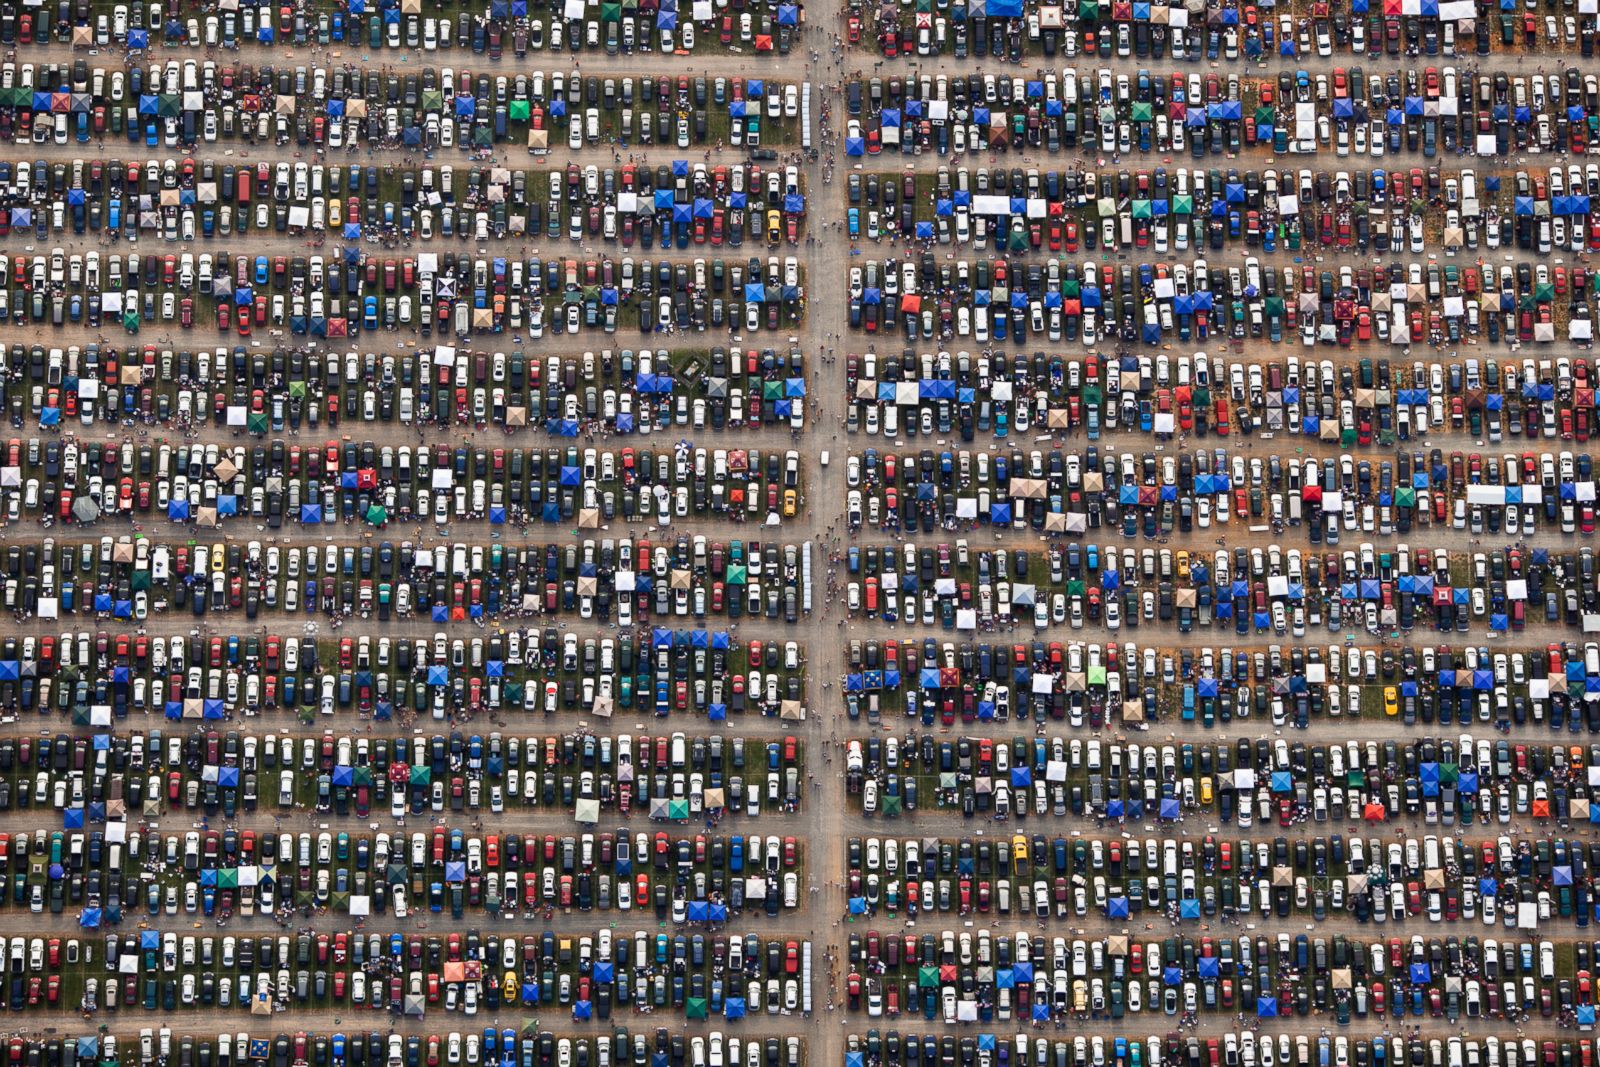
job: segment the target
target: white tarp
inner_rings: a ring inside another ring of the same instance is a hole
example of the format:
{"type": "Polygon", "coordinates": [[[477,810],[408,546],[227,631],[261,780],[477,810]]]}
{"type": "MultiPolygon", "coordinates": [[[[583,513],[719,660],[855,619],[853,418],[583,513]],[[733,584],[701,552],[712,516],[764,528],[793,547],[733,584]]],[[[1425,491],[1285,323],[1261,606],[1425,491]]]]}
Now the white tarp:
{"type": "Polygon", "coordinates": [[[1479,485],[1467,485],[1467,503],[1482,505],[1502,505],[1505,501],[1505,494],[1503,486],[1479,485]]]}

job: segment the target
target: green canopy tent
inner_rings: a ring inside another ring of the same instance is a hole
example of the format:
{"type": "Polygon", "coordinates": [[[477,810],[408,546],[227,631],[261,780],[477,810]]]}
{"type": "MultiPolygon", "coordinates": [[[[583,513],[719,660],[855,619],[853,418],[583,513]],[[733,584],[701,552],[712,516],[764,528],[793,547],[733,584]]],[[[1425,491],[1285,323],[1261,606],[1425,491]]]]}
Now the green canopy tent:
{"type": "Polygon", "coordinates": [[[703,997],[689,997],[686,1003],[686,1017],[690,1020],[705,1020],[707,1016],[707,999],[703,997]]]}

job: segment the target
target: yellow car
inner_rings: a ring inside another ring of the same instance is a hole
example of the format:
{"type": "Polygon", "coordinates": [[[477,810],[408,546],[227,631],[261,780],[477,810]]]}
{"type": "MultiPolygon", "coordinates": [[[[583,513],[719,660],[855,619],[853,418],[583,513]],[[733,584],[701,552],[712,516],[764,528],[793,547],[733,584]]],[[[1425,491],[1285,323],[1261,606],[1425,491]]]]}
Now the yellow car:
{"type": "Polygon", "coordinates": [[[1011,844],[1012,852],[1012,859],[1015,873],[1019,875],[1026,873],[1029,859],[1029,846],[1027,838],[1021,834],[1014,834],[1011,844]]]}
{"type": "Polygon", "coordinates": [[[797,513],[798,498],[796,489],[786,489],[784,493],[783,504],[783,513],[785,517],[794,517],[797,513]]]}
{"type": "Polygon", "coordinates": [[[1387,716],[1396,716],[1398,713],[1398,698],[1397,689],[1393,686],[1386,686],[1383,693],[1384,707],[1384,711],[1387,716]]]}

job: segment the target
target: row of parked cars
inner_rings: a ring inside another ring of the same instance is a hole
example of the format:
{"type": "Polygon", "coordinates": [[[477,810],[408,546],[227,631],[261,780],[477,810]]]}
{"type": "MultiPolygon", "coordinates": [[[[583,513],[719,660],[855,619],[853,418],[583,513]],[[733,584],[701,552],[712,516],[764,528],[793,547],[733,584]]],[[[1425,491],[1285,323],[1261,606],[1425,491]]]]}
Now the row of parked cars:
{"type": "Polygon", "coordinates": [[[1200,842],[1016,835],[1009,839],[851,838],[848,844],[848,912],[873,916],[929,912],[1085,920],[1093,911],[1105,915],[1114,896],[1128,901],[1129,914],[1166,912],[1171,904],[1194,901],[1206,919],[1261,911],[1264,917],[1325,919],[1350,913],[1379,922],[1476,920],[1481,903],[1486,924],[1496,923],[1505,902],[1519,900],[1524,883],[1555,901],[1562,917],[1587,926],[1590,886],[1573,884],[1573,867],[1583,867],[1583,843],[1505,836],[1473,845],[1436,838],[1314,836],[1310,838],[1230,841],[1208,836],[1200,842]],[[1367,894],[1366,903],[1351,905],[1354,894],[1367,894]]]}
{"type": "MultiPolygon", "coordinates": [[[[1277,455],[1240,470],[1244,457],[1220,447],[1179,456],[1105,452],[1090,444],[1082,455],[1040,451],[1001,453],[949,449],[883,454],[868,448],[860,458],[858,483],[846,492],[846,521],[853,530],[868,526],[909,533],[1006,527],[1072,534],[1118,528],[1124,538],[1161,536],[1224,527],[1236,520],[1283,527],[1304,525],[1311,544],[1338,545],[1342,531],[1391,536],[1430,526],[1483,533],[1532,533],[1541,526],[1568,534],[1594,532],[1591,468],[1586,452],[1571,458],[1569,474],[1557,455],[1533,453],[1400,452],[1394,461],[1355,460],[1350,453],[1281,463],[1277,455]]],[[[1149,415],[1150,429],[1167,439],[1193,416],[1192,391],[1182,385],[1167,396],[1169,411],[1155,411],[1158,400],[1140,402],[1141,417],[1149,415]]],[[[1336,423],[1320,439],[1340,440],[1336,423]]]]}
{"type": "Polygon", "coordinates": [[[1040,633],[1054,626],[1104,625],[1110,631],[1176,625],[1185,634],[1197,626],[1227,626],[1232,619],[1239,634],[1292,629],[1297,639],[1320,625],[1336,632],[1359,625],[1376,635],[1380,630],[1424,628],[1463,632],[1488,621],[1492,631],[1523,631],[1529,620],[1578,629],[1589,612],[1583,554],[1552,558],[1542,550],[1536,562],[1519,551],[1457,555],[1417,550],[1414,570],[1399,572],[1397,564],[1413,565],[1412,547],[1404,543],[1385,561],[1370,544],[1321,556],[1294,548],[1205,553],[1060,543],[1031,558],[1024,550],[975,550],[964,538],[953,543],[851,546],[847,551],[846,606],[852,617],[932,625],[937,619],[966,629],[959,612],[972,611],[970,622],[984,630],[1030,624],[1040,633]],[[1370,576],[1359,561],[1372,560],[1370,576]]]}
{"type": "Polygon", "coordinates": [[[580,9],[559,0],[451,4],[425,14],[416,4],[393,2],[345,5],[334,11],[312,11],[301,6],[248,3],[224,9],[207,6],[188,15],[137,2],[94,6],[86,0],[60,0],[48,8],[9,9],[0,16],[0,42],[8,48],[56,42],[83,48],[142,50],[154,45],[239,49],[323,46],[471,53],[498,62],[507,51],[520,60],[530,51],[604,49],[610,55],[637,52],[690,53],[719,35],[722,45],[730,45],[735,33],[746,47],[787,54],[799,29],[797,4],[718,2],[713,9],[683,11],[684,21],[660,19],[660,10],[678,14],[678,8],[629,0],[615,9],[591,2],[580,9]]]}
{"type": "Polygon", "coordinates": [[[945,724],[1053,718],[1100,727],[1120,713],[1127,723],[1177,716],[1212,727],[1217,720],[1270,715],[1275,725],[1307,726],[1311,716],[1404,716],[1407,720],[1547,724],[1551,730],[1596,730],[1598,721],[1585,695],[1598,668],[1588,653],[1596,646],[1551,646],[1550,652],[1491,651],[1485,646],[1379,655],[1377,649],[1270,646],[1250,652],[1230,648],[1169,651],[1125,645],[1035,640],[1010,644],[927,639],[852,642],[841,692],[850,716],[878,724],[885,712],[932,725],[937,717],[945,724]]]}
{"type": "Polygon", "coordinates": [[[998,1034],[989,1030],[961,1035],[922,1036],[875,1028],[846,1037],[849,1055],[859,1056],[864,1067],[913,1067],[940,1061],[970,1067],[986,1060],[1026,1061],[1030,1055],[1046,1063],[1102,1066],[1126,1058],[1165,1067],[1198,1067],[1223,1054],[1249,1065],[1304,1067],[1337,1054],[1358,1067],[1370,1067],[1390,1061],[1390,1056],[1425,1067],[1440,1067],[1449,1062],[1490,1064],[1538,1062],[1547,1052],[1551,1061],[1566,1067],[1594,1050],[1592,1037],[1567,1037],[1538,1041],[1530,1037],[1505,1042],[1493,1035],[1483,1038],[1451,1036],[1426,1039],[1397,1035],[1361,1036],[1265,1033],[1253,1028],[1225,1029],[1206,1037],[1169,1032],[1167,1037],[1126,1035],[1047,1038],[1032,1030],[998,1034]]]}
{"type": "MultiPolygon", "coordinates": [[[[491,241],[565,238],[575,244],[609,243],[632,249],[740,246],[746,241],[796,245],[804,223],[806,201],[797,167],[679,162],[657,167],[569,167],[543,174],[504,167],[387,167],[299,162],[240,164],[170,158],[141,161],[4,162],[0,171],[13,186],[0,209],[0,235],[99,235],[132,243],[144,238],[203,242],[252,229],[275,233],[280,214],[286,230],[338,239],[491,241]]],[[[286,280],[279,270],[273,279],[281,288],[286,280]]]]}
{"type": "Polygon", "coordinates": [[[1582,942],[1578,977],[1558,976],[1557,947],[1551,940],[1498,942],[1456,937],[1375,940],[1283,934],[1225,938],[1173,936],[1143,941],[1128,935],[1113,935],[1091,941],[1001,934],[984,928],[914,935],[852,934],[849,1010],[872,1017],[918,1016],[948,1023],[1070,1020],[1137,1015],[1246,1014],[1255,1018],[1333,1016],[1339,1025],[1350,1025],[1353,1018],[1415,1017],[1520,1019],[1534,1015],[1570,1021],[1593,1013],[1590,945],[1582,942]]]}
{"type": "Polygon", "coordinates": [[[775,916],[798,905],[800,856],[795,838],[750,836],[675,838],[668,834],[623,831],[571,836],[467,836],[461,829],[438,826],[429,834],[280,834],[230,830],[168,835],[103,830],[38,832],[5,838],[16,872],[6,875],[5,902],[55,914],[98,906],[102,923],[118,924],[129,916],[202,915],[225,920],[236,913],[248,917],[306,904],[360,917],[363,906],[404,919],[413,908],[441,912],[447,901],[459,918],[467,910],[494,918],[532,917],[540,910],[654,911],[658,919],[678,924],[722,922],[747,910],[775,916]],[[60,871],[48,877],[39,861],[47,855],[60,871]]]}
{"type": "MultiPolygon", "coordinates": [[[[305,446],[278,438],[256,446],[155,445],[123,448],[80,439],[12,438],[0,478],[10,522],[27,516],[74,523],[93,523],[120,514],[164,515],[169,522],[215,528],[227,520],[250,518],[275,530],[359,521],[380,529],[390,521],[433,521],[440,526],[462,521],[573,523],[590,530],[612,521],[669,523],[692,515],[736,522],[748,520],[775,526],[797,514],[801,501],[801,471],[776,451],[693,447],[685,440],[666,451],[629,446],[619,450],[571,447],[545,449],[388,445],[347,441],[305,446]]],[[[266,427],[264,391],[254,390],[248,404],[220,404],[219,420],[242,433],[252,418],[266,427]]]]}
{"type": "Polygon", "coordinates": [[[0,681],[7,706],[68,711],[85,724],[106,725],[133,712],[161,713],[169,720],[213,721],[280,708],[306,715],[356,711],[380,720],[411,712],[441,720],[486,709],[519,708],[526,712],[582,709],[604,719],[616,709],[654,712],[658,717],[701,711],[717,722],[749,712],[792,720],[803,718],[803,674],[797,645],[733,640],[727,631],[653,629],[583,638],[552,626],[498,637],[491,643],[435,634],[433,640],[372,641],[367,635],[320,651],[314,639],[248,636],[204,646],[106,632],[24,640],[14,677],[0,681]],[[103,674],[93,665],[113,662],[116,667],[103,674]]]}
{"type": "MultiPolygon", "coordinates": [[[[150,344],[127,349],[96,343],[55,347],[13,345],[3,356],[7,376],[0,386],[19,420],[36,387],[76,395],[73,414],[83,426],[129,418],[160,425],[225,419],[229,387],[263,392],[260,418],[246,418],[246,431],[256,434],[338,426],[343,420],[488,427],[491,423],[510,434],[527,428],[555,436],[596,433],[643,436],[673,429],[804,428],[807,360],[797,347],[748,349],[714,346],[706,353],[643,349],[606,349],[565,356],[529,355],[522,347],[491,352],[438,345],[395,353],[349,351],[331,354],[281,346],[257,352],[241,345],[198,352],[150,344]]],[[[176,256],[175,274],[193,264],[176,256]]]]}
{"type": "Polygon", "coordinates": [[[847,155],[1029,151],[1088,151],[1108,155],[1189,154],[1196,160],[1221,154],[1332,155],[1338,158],[1466,154],[1498,159],[1517,152],[1587,155],[1596,136],[1591,115],[1600,103],[1600,83],[1574,66],[1549,75],[1476,74],[1428,65],[1378,74],[1339,66],[1324,74],[1285,68],[1276,79],[1252,75],[1140,71],[1115,75],[1109,68],[1038,71],[1033,79],[992,74],[897,76],[851,82],[847,88],[847,155]]]}
{"type": "Polygon", "coordinates": [[[1345,451],[1372,444],[1387,448],[1424,434],[1462,434],[1497,445],[1511,438],[1587,441],[1596,430],[1595,367],[1584,355],[1505,362],[1492,358],[1427,362],[1364,358],[1338,367],[1331,359],[1302,361],[1298,356],[1238,363],[1202,354],[1172,356],[1166,353],[1110,358],[987,350],[867,352],[846,355],[846,427],[850,432],[895,439],[957,434],[968,443],[981,434],[999,439],[1036,432],[1083,434],[1091,442],[1113,433],[1170,433],[1156,430],[1154,408],[1146,430],[1142,401],[1171,407],[1179,389],[1187,389],[1189,413],[1176,413],[1197,436],[1280,432],[1323,440],[1322,424],[1336,427],[1338,447],[1345,451]],[[1307,415],[1315,420],[1315,434],[1306,433],[1307,415]]]}
{"type": "Polygon", "coordinates": [[[30,261],[1,256],[0,308],[13,322],[96,327],[118,323],[133,335],[146,323],[164,323],[184,329],[206,328],[214,318],[217,333],[252,337],[258,327],[279,339],[287,336],[334,340],[382,330],[464,338],[511,333],[517,341],[592,330],[612,334],[622,325],[637,325],[640,333],[777,330],[798,325],[804,309],[804,287],[798,257],[751,257],[743,263],[701,259],[680,262],[598,259],[530,260],[421,253],[414,259],[381,261],[356,245],[345,245],[332,257],[285,257],[289,291],[256,291],[256,267],[245,257],[227,259],[232,273],[219,274],[211,257],[111,255],[102,274],[91,270],[99,259],[73,257],[82,269],[76,276],[63,250],[30,261]],[[205,265],[214,272],[201,281],[205,265]]]}
{"type": "Polygon", "coordinates": [[[1346,349],[1371,345],[1452,347],[1479,339],[1520,349],[1524,343],[1554,344],[1559,333],[1571,347],[1587,348],[1593,342],[1594,287],[1588,271],[1560,273],[1544,262],[1461,267],[1411,261],[1360,268],[1277,267],[1248,256],[1243,267],[1213,268],[1202,258],[1192,264],[1076,264],[1052,258],[1042,263],[1017,260],[942,261],[929,249],[895,259],[873,260],[851,271],[849,319],[852,328],[872,335],[900,333],[910,346],[925,342],[981,346],[1064,344],[1095,350],[1114,344],[1155,346],[1220,341],[1346,349]]]}
{"type": "Polygon", "coordinates": [[[542,157],[563,141],[572,151],[605,143],[690,147],[724,142],[772,160],[776,152],[761,145],[791,140],[807,114],[807,93],[794,84],[726,77],[584,78],[575,71],[529,71],[517,74],[428,66],[414,74],[364,72],[343,66],[273,64],[271,53],[260,53],[261,64],[174,59],[91,67],[86,59],[38,65],[12,60],[0,66],[0,139],[22,146],[83,144],[107,138],[146,148],[186,149],[215,144],[271,144],[354,154],[364,145],[372,149],[473,152],[497,146],[525,145],[530,156],[542,157]]]}
{"type": "Polygon", "coordinates": [[[581,803],[590,824],[602,810],[626,818],[635,806],[647,814],[657,794],[689,805],[691,814],[760,815],[759,804],[747,804],[747,793],[767,793],[774,804],[797,796],[803,749],[792,734],[766,741],[718,735],[709,740],[683,735],[569,735],[437,734],[415,742],[334,735],[332,730],[304,739],[216,730],[170,733],[160,728],[111,736],[106,746],[89,751],[82,738],[63,736],[0,743],[4,808],[54,807],[63,810],[90,797],[103,804],[108,794],[155,818],[166,808],[234,818],[260,805],[369,817],[374,803],[402,821],[408,812],[504,812],[506,805],[576,811],[581,803]]]}
{"type": "Polygon", "coordinates": [[[763,1010],[772,1015],[801,1009],[801,974],[809,980],[809,948],[798,941],[735,935],[625,933],[602,927],[595,935],[485,935],[476,930],[427,938],[354,930],[317,938],[312,935],[181,939],[152,929],[126,935],[107,935],[106,966],[116,977],[100,978],[101,968],[47,963],[46,974],[29,981],[15,976],[11,986],[25,988],[16,1010],[100,1009],[176,1010],[169,1004],[260,1013],[306,1006],[352,1006],[419,1019],[432,1009],[471,1015],[542,1005],[571,1012],[575,1021],[604,1018],[628,1008],[639,1015],[662,1009],[704,1021],[711,1010],[732,1021],[763,1010]],[[352,946],[359,943],[364,957],[357,965],[352,946]],[[380,952],[369,956],[374,939],[380,952]]]}
{"type": "Polygon", "coordinates": [[[887,8],[865,16],[859,3],[850,6],[849,35],[852,44],[869,35],[884,58],[953,54],[956,59],[990,56],[1015,63],[1059,55],[1172,59],[1258,63],[1271,56],[1332,58],[1336,50],[1359,56],[1488,56],[1491,52],[1576,51],[1587,58],[1594,53],[1596,28],[1593,14],[1553,4],[1523,10],[1482,8],[1469,3],[1336,3],[1315,2],[1261,7],[1248,3],[1184,0],[1145,4],[1092,0],[1069,3],[1037,2],[992,4],[979,0],[924,19],[909,19],[887,8]]]}
{"type": "Polygon", "coordinates": [[[913,176],[851,174],[847,229],[851,238],[992,249],[997,253],[1108,251],[1148,255],[1245,248],[1249,254],[1349,248],[1357,254],[1423,251],[1429,237],[1448,252],[1509,249],[1586,252],[1600,245],[1600,232],[1590,221],[1591,186],[1600,191],[1600,165],[1573,166],[1488,178],[1482,191],[1472,169],[1444,177],[1438,169],[1269,172],[1211,169],[1168,173],[1166,169],[1072,174],[1036,170],[952,175],[946,169],[920,191],[913,176]]]}
{"type": "MultiPolygon", "coordinates": [[[[1555,748],[1532,761],[1554,769],[1547,780],[1477,773],[1491,764],[1487,742],[1482,743],[1479,763],[1471,763],[1471,735],[1464,735],[1462,764],[1435,761],[1419,767],[1413,754],[1402,768],[1393,747],[1359,749],[1333,754],[1321,746],[1308,749],[1321,763],[1308,771],[1307,747],[1282,745],[1277,753],[1260,752],[1260,766],[1252,766],[1249,752],[1228,753],[1226,745],[1182,748],[1184,776],[1171,770],[1176,746],[1165,749],[1166,775],[1155,769],[1155,748],[1124,756],[1114,750],[1108,774],[1104,753],[1093,745],[1073,750],[1074,759],[1011,764],[1004,756],[973,764],[974,754],[994,752],[997,743],[980,738],[939,750],[936,765],[889,770],[886,760],[872,775],[855,770],[851,780],[866,815],[894,818],[928,804],[972,818],[980,814],[1000,819],[1072,815],[1125,825],[1126,821],[1169,827],[1194,814],[1250,829],[1256,821],[1286,827],[1308,822],[1418,820],[1429,826],[1497,822],[1500,826],[1586,823],[1590,818],[1590,789],[1583,777],[1582,749],[1555,748]],[[1009,773],[994,770],[996,764],[1009,765],[1009,773]]],[[[1501,744],[1495,759],[1526,766],[1528,749],[1501,744]]],[[[898,749],[901,755],[916,751],[913,737],[898,749]]]]}
{"type": "Polygon", "coordinates": [[[610,539],[509,549],[501,544],[440,543],[430,550],[392,541],[327,550],[261,544],[170,545],[106,536],[94,542],[11,545],[0,567],[0,604],[28,615],[115,617],[121,600],[126,612],[146,617],[172,610],[214,613],[242,609],[248,618],[278,612],[312,614],[352,600],[355,609],[383,620],[446,616],[439,620],[532,618],[562,614],[615,623],[627,631],[656,619],[779,615],[791,590],[801,610],[806,552],[801,545],[682,538],[660,543],[610,539]]]}
{"type": "MultiPolygon", "coordinates": [[[[33,1059],[46,1067],[72,1067],[96,1060],[146,1066],[163,1061],[222,1067],[287,1067],[296,1062],[332,1067],[335,1054],[354,1067],[418,1067],[430,1055],[478,1067],[553,1067],[559,1059],[589,1064],[608,1054],[615,1063],[644,1067],[657,1052],[673,1067],[704,1067],[712,1049],[720,1050],[733,1067],[800,1067],[805,1053],[800,1038],[754,1041],[716,1031],[694,1039],[662,1029],[633,1032],[618,1025],[607,1036],[556,1036],[551,1030],[514,1029],[403,1035],[369,1032],[258,1031],[254,1036],[244,1031],[194,1035],[162,1026],[141,1028],[136,1039],[108,1033],[38,1039],[15,1038],[7,1050],[17,1063],[33,1059]]],[[[68,938],[58,950],[74,962],[92,950],[88,943],[68,938]]],[[[202,934],[195,954],[219,952],[215,937],[202,934]]],[[[24,951],[32,953],[31,940],[24,951]]]]}

